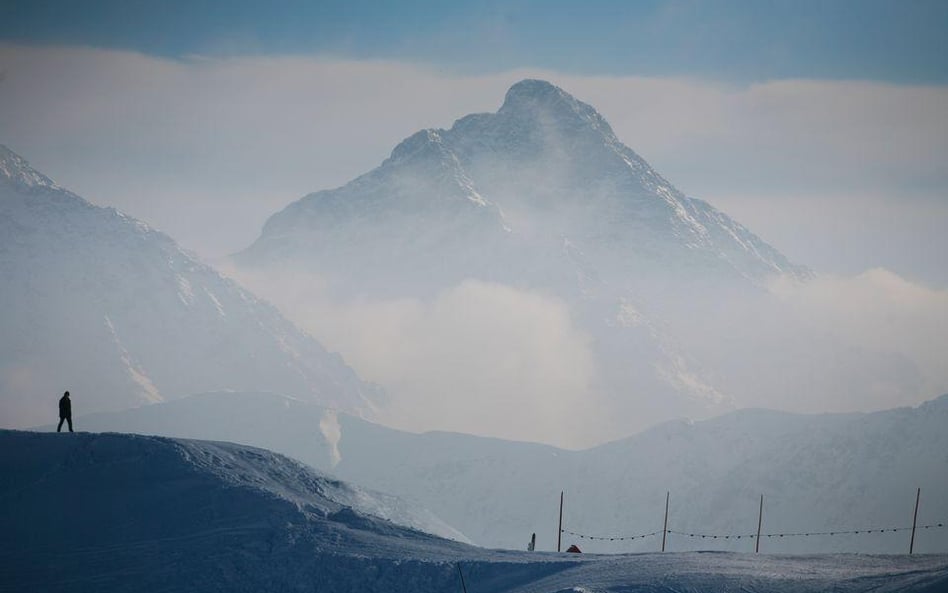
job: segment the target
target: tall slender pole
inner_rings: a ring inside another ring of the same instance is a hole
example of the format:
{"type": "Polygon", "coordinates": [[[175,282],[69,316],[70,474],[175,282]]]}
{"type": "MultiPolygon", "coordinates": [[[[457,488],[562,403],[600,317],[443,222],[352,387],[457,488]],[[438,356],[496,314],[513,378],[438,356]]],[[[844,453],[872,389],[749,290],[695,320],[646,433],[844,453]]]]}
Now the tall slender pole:
{"type": "Polygon", "coordinates": [[[561,493],[559,511],[559,523],[557,541],[557,552],[561,551],[562,522],[563,510],[564,493],[562,490],[561,493]]]}
{"type": "Polygon", "coordinates": [[[669,493],[667,490],[666,495],[666,501],[664,519],[663,531],[662,548],[662,552],[665,552],[666,545],[667,529],[668,518],[669,500],[669,493]]]}
{"type": "Polygon", "coordinates": [[[917,490],[917,493],[913,518],[913,524],[910,545],[910,550],[909,555],[913,554],[917,520],[918,509],[919,505],[920,493],[920,486],[917,490]]]}
{"type": "Polygon", "coordinates": [[[466,585],[464,579],[463,574],[461,570],[461,566],[460,562],[457,562],[457,567],[462,587],[463,593],[467,593],[466,585]]]}
{"type": "Polygon", "coordinates": [[[762,520],[763,494],[761,494],[760,499],[759,513],[757,533],[756,540],[755,549],[755,553],[759,553],[762,520]]]}

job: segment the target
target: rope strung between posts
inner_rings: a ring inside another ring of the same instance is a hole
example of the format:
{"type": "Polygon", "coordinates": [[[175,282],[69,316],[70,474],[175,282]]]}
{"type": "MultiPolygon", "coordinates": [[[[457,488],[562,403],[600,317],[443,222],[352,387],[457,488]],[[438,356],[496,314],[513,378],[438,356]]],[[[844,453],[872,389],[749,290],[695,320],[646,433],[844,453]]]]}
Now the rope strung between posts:
{"type": "Polygon", "coordinates": [[[577,533],[566,529],[562,529],[561,533],[568,534],[582,539],[604,541],[621,541],[641,539],[657,535],[662,531],[657,531],[645,534],[630,536],[595,536],[577,533]]]}
{"type": "MultiPolygon", "coordinates": [[[[760,538],[804,537],[819,536],[862,535],[880,533],[888,533],[906,531],[911,531],[913,527],[899,527],[895,528],[825,531],[821,532],[794,532],[761,534],[760,538]]],[[[562,529],[561,533],[588,540],[605,541],[622,541],[642,539],[660,534],[661,530],[639,535],[627,536],[595,536],[562,529]]],[[[712,539],[755,539],[757,534],[712,534],[690,533],[671,530],[666,533],[693,538],[712,539]]],[[[946,523],[940,522],[933,524],[916,526],[916,530],[944,528],[946,523]]]]}
{"type": "MultiPolygon", "coordinates": [[[[850,535],[861,535],[877,533],[882,533],[906,531],[910,531],[914,529],[910,526],[906,527],[875,529],[845,530],[814,532],[793,532],[761,534],[760,538],[789,537],[829,536],[850,535]]],[[[727,539],[756,538],[756,534],[725,534],[727,535],[713,534],[687,533],[678,531],[668,530],[668,533],[683,536],[694,538],[727,539]]],[[[917,530],[944,527],[944,523],[937,523],[928,525],[916,526],[917,530]]]]}

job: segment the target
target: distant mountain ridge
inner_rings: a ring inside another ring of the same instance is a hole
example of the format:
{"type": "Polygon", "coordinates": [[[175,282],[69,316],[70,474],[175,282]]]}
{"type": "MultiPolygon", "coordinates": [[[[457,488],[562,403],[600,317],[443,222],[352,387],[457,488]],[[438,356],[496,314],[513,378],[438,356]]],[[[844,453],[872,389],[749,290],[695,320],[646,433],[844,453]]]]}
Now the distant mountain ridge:
{"type": "Polygon", "coordinates": [[[0,298],[0,417],[6,427],[34,424],[56,416],[55,400],[67,389],[72,391],[77,411],[113,410],[178,397],[197,391],[227,388],[258,388],[277,389],[356,413],[368,413],[381,401],[379,388],[361,382],[337,354],[330,353],[269,306],[184,251],[171,238],[114,209],[97,207],[56,184],[6,147],[0,147],[0,272],[5,282],[0,298]]]}
{"type": "MultiPolygon", "coordinates": [[[[440,432],[415,434],[394,430],[315,405],[270,393],[212,393],[116,413],[85,416],[76,420],[80,430],[129,432],[232,441],[273,449],[359,485],[394,494],[430,510],[479,545],[519,549],[533,531],[538,535],[538,551],[555,548],[559,491],[566,491],[565,530],[588,535],[621,537],[660,531],[666,491],[672,493],[669,529],[688,533],[747,534],[756,529],[758,496],[765,495],[764,533],[894,528],[910,526],[916,486],[922,488],[919,525],[943,523],[945,528],[919,531],[916,551],[948,554],[948,501],[941,495],[948,490],[948,394],[914,408],[902,408],[871,413],[803,415],[748,408],[701,422],[670,421],[625,439],[577,452],[543,445],[440,432]]],[[[825,537],[770,538],[761,543],[766,553],[906,553],[909,535],[905,532],[825,537]]],[[[566,543],[578,543],[583,550],[607,553],[655,551],[660,543],[655,537],[626,541],[597,541],[564,535],[566,543]]],[[[668,541],[670,551],[713,549],[749,552],[750,539],[695,539],[674,535],[668,541]]]]}
{"type": "Polygon", "coordinates": [[[289,458],[266,450],[225,443],[117,434],[42,434],[0,430],[0,586],[5,591],[76,592],[261,591],[358,593],[482,591],[501,593],[535,593],[588,591],[622,593],[634,590],[757,590],[778,593],[815,593],[829,590],[936,593],[948,583],[948,556],[862,556],[786,557],[716,554],[635,555],[551,554],[488,550],[446,540],[391,522],[378,513],[373,495],[328,477],[289,458]]]}

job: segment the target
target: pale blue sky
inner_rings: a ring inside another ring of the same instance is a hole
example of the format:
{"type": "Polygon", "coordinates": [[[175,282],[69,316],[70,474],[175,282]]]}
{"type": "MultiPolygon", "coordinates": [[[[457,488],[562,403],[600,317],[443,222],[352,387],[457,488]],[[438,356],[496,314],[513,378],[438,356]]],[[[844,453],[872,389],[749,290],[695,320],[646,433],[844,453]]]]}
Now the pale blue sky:
{"type": "Polygon", "coordinates": [[[460,2],[417,0],[397,2],[357,0],[310,1],[104,0],[88,2],[69,0],[8,0],[0,5],[0,40],[17,43],[82,45],[131,50],[167,57],[187,55],[330,54],[338,57],[409,60],[463,72],[495,72],[517,67],[552,69],[573,74],[671,76],[690,76],[740,82],[790,78],[848,79],[948,84],[948,3],[940,0],[852,0],[848,1],[694,0],[587,1],[531,0],[460,2]]]}

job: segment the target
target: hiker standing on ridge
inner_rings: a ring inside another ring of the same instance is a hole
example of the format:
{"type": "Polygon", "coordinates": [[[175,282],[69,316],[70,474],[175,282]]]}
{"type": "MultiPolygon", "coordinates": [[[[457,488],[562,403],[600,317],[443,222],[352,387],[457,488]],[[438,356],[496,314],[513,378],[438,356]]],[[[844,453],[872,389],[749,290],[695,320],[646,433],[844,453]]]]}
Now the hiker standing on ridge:
{"type": "Polygon", "coordinates": [[[60,420],[57,428],[57,432],[60,432],[64,421],[68,421],[69,432],[73,432],[73,427],[71,413],[71,403],[69,391],[66,391],[59,401],[59,414],[60,420]]]}

